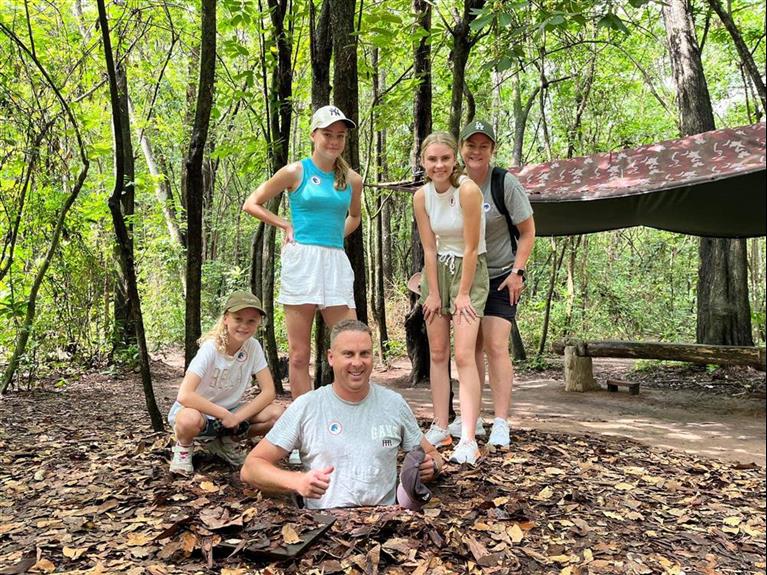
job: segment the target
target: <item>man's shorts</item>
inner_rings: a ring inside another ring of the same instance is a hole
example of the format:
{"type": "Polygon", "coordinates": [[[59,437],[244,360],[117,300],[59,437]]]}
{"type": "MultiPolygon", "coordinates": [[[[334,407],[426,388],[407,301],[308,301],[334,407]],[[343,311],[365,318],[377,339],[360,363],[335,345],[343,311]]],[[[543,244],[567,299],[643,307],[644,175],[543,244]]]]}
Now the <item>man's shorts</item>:
{"type": "MultiPolygon", "coordinates": [[[[458,257],[447,258],[438,256],[437,267],[437,275],[441,305],[440,313],[444,315],[453,315],[455,311],[455,298],[457,297],[460,285],[462,269],[462,258],[458,257]]],[[[488,293],[489,281],[485,253],[478,256],[477,265],[469,295],[473,307],[479,317],[483,316],[488,293]]],[[[422,305],[428,296],[428,284],[424,270],[421,276],[421,296],[419,301],[422,305]]]]}
{"type": "Polygon", "coordinates": [[[510,272],[506,274],[489,280],[489,292],[484,312],[485,317],[496,317],[504,319],[511,322],[515,319],[517,307],[517,304],[510,304],[509,293],[508,287],[500,291],[497,288],[506,280],[510,272]]]}

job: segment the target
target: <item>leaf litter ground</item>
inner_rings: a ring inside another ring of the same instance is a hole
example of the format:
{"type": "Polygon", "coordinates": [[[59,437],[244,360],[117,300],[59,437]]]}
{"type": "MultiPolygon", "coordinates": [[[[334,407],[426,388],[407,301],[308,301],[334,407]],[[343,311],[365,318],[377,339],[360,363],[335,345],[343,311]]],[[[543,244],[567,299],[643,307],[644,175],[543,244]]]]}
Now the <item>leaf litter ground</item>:
{"type": "MultiPolygon", "coordinates": [[[[168,474],[171,441],[168,433],[151,433],[139,382],[133,374],[118,376],[90,372],[60,390],[19,392],[3,398],[0,408],[5,424],[0,436],[0,573],[115,573],[165,575],[188,573],[280,573],[551,574],[731,574],[765,573],[765,471],[763,467],[720,462],[648,447],[628,440],[514,429],[510,451],[484,447],[485,454],[477,468],[450,467],[433,489],[434,499],[421,514],[389,507],[336,511],[319,516],[295,508],[287,499],[270,499],[240,483],[237,471],[212,457],[196,457],[197,473],[188,479],[168,474]],[[330,514],[336,521],[299,555],[283,560],[280,555],[307,542],[330,514]]],[[[163,410],[173,394],[171,378],[155,380],[163,410]]],[[[167,374],[168,367],[157,361],[154,371],[167,374]]]]}

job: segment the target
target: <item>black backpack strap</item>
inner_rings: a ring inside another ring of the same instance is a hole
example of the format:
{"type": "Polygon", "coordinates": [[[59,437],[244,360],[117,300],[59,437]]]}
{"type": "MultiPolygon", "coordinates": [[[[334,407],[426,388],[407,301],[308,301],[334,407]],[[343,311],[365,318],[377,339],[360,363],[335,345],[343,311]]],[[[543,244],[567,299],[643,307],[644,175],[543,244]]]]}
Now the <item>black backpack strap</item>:
{"type": "Polygon", "coordinates": [[[504,168],[494,167],[492,171],[491,180],[491,195],[494,203],[497,209],[504,217],[508,226],[512,250],[516,255],[517,247],[517,240],[519,237],[519,231],[513,223],[509,212],[505,202],[505,187],[504,185],[507,172],[504,168]]]}

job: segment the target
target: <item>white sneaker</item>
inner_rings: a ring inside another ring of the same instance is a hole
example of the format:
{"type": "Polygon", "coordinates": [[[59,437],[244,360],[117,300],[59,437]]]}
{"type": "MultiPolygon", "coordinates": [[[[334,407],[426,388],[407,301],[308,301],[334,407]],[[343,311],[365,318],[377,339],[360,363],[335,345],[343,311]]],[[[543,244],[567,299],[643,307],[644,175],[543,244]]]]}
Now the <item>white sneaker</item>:
{"type": "Polygon", "coordinates": [[[220,458],[231,465],[239,468],[244,463],[245,455],[240,448],[239,443],[230,437],[225,436],[218,437],[207,443],[206,449],[210,453],[220,458]]]}
{"type": "Polygon", "coordinates": [[[508,447],[510,443],[510,430],[507,421],[501,418],[495,418],[493,424],[488,442],[489,444],[501,447],[508,447]]]}
{"type": "Polygon", "coordinates": [[[450,458],[450,462],[461,463],[468,463],[472,465],[476,464],[477,461],[480,456],[480,452],[476,441],[466,442],[460,441],[454,450],[450,458]]]}
{"type": "Polygon", "coordinates": [[[430,429],[426,432],[425,436],[428,442],[437,447],[444,446],[448,446],[452,443],[452,439],[447,428],[440,427],[436,423],[432,423],[430,429]]]}
{"type": "Polygon", "coordinates": [[[172,449],[172,459],[170,465],[170,472],[178,474],[190,474],[194,472],[194,469],[192,461],[193,455],[193,445],[187,446],[183,446],[177,443],[172,449]]]}
{"type": "Polygon", "coordinates": [[[288,464],[292,466],[301,466],[302,464],[299,451],[295,448],[290,454],[288,460],[288,464]]]}
{"type": "MultiPolygon", "coordinates": [[[[462,421],[460,416],[456,416],[453,422],[448,425],[448,429],[450,433],[453,437],[460,438],[462,434],[462,421]]],[[[484,427],[484,423],[481,417],[478,416],[475,431],[475,437],[483,437],[487,434],[484,427]]]]}

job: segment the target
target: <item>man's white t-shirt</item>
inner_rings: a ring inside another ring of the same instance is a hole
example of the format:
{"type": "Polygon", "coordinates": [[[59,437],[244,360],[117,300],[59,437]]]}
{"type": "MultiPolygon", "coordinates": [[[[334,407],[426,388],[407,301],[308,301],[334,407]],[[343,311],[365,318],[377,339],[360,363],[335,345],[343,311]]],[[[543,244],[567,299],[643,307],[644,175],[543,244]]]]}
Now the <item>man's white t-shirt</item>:
{"type": "Polygon", "coordinates": [[[298,448],[305,471],[334,466],[328,489],[321,499],[305,499],[306,507],[312,509],[361,506],[390,505],[396,502],[397,456],[399,449],[409,451],[421,443],[422,433],[408,404],[400,394],[372,383],[368,395],[358,403],[347,402],[337,396],[330,384],[298,397],[280,417],[265,439],[288,452],[298,448]]]}

